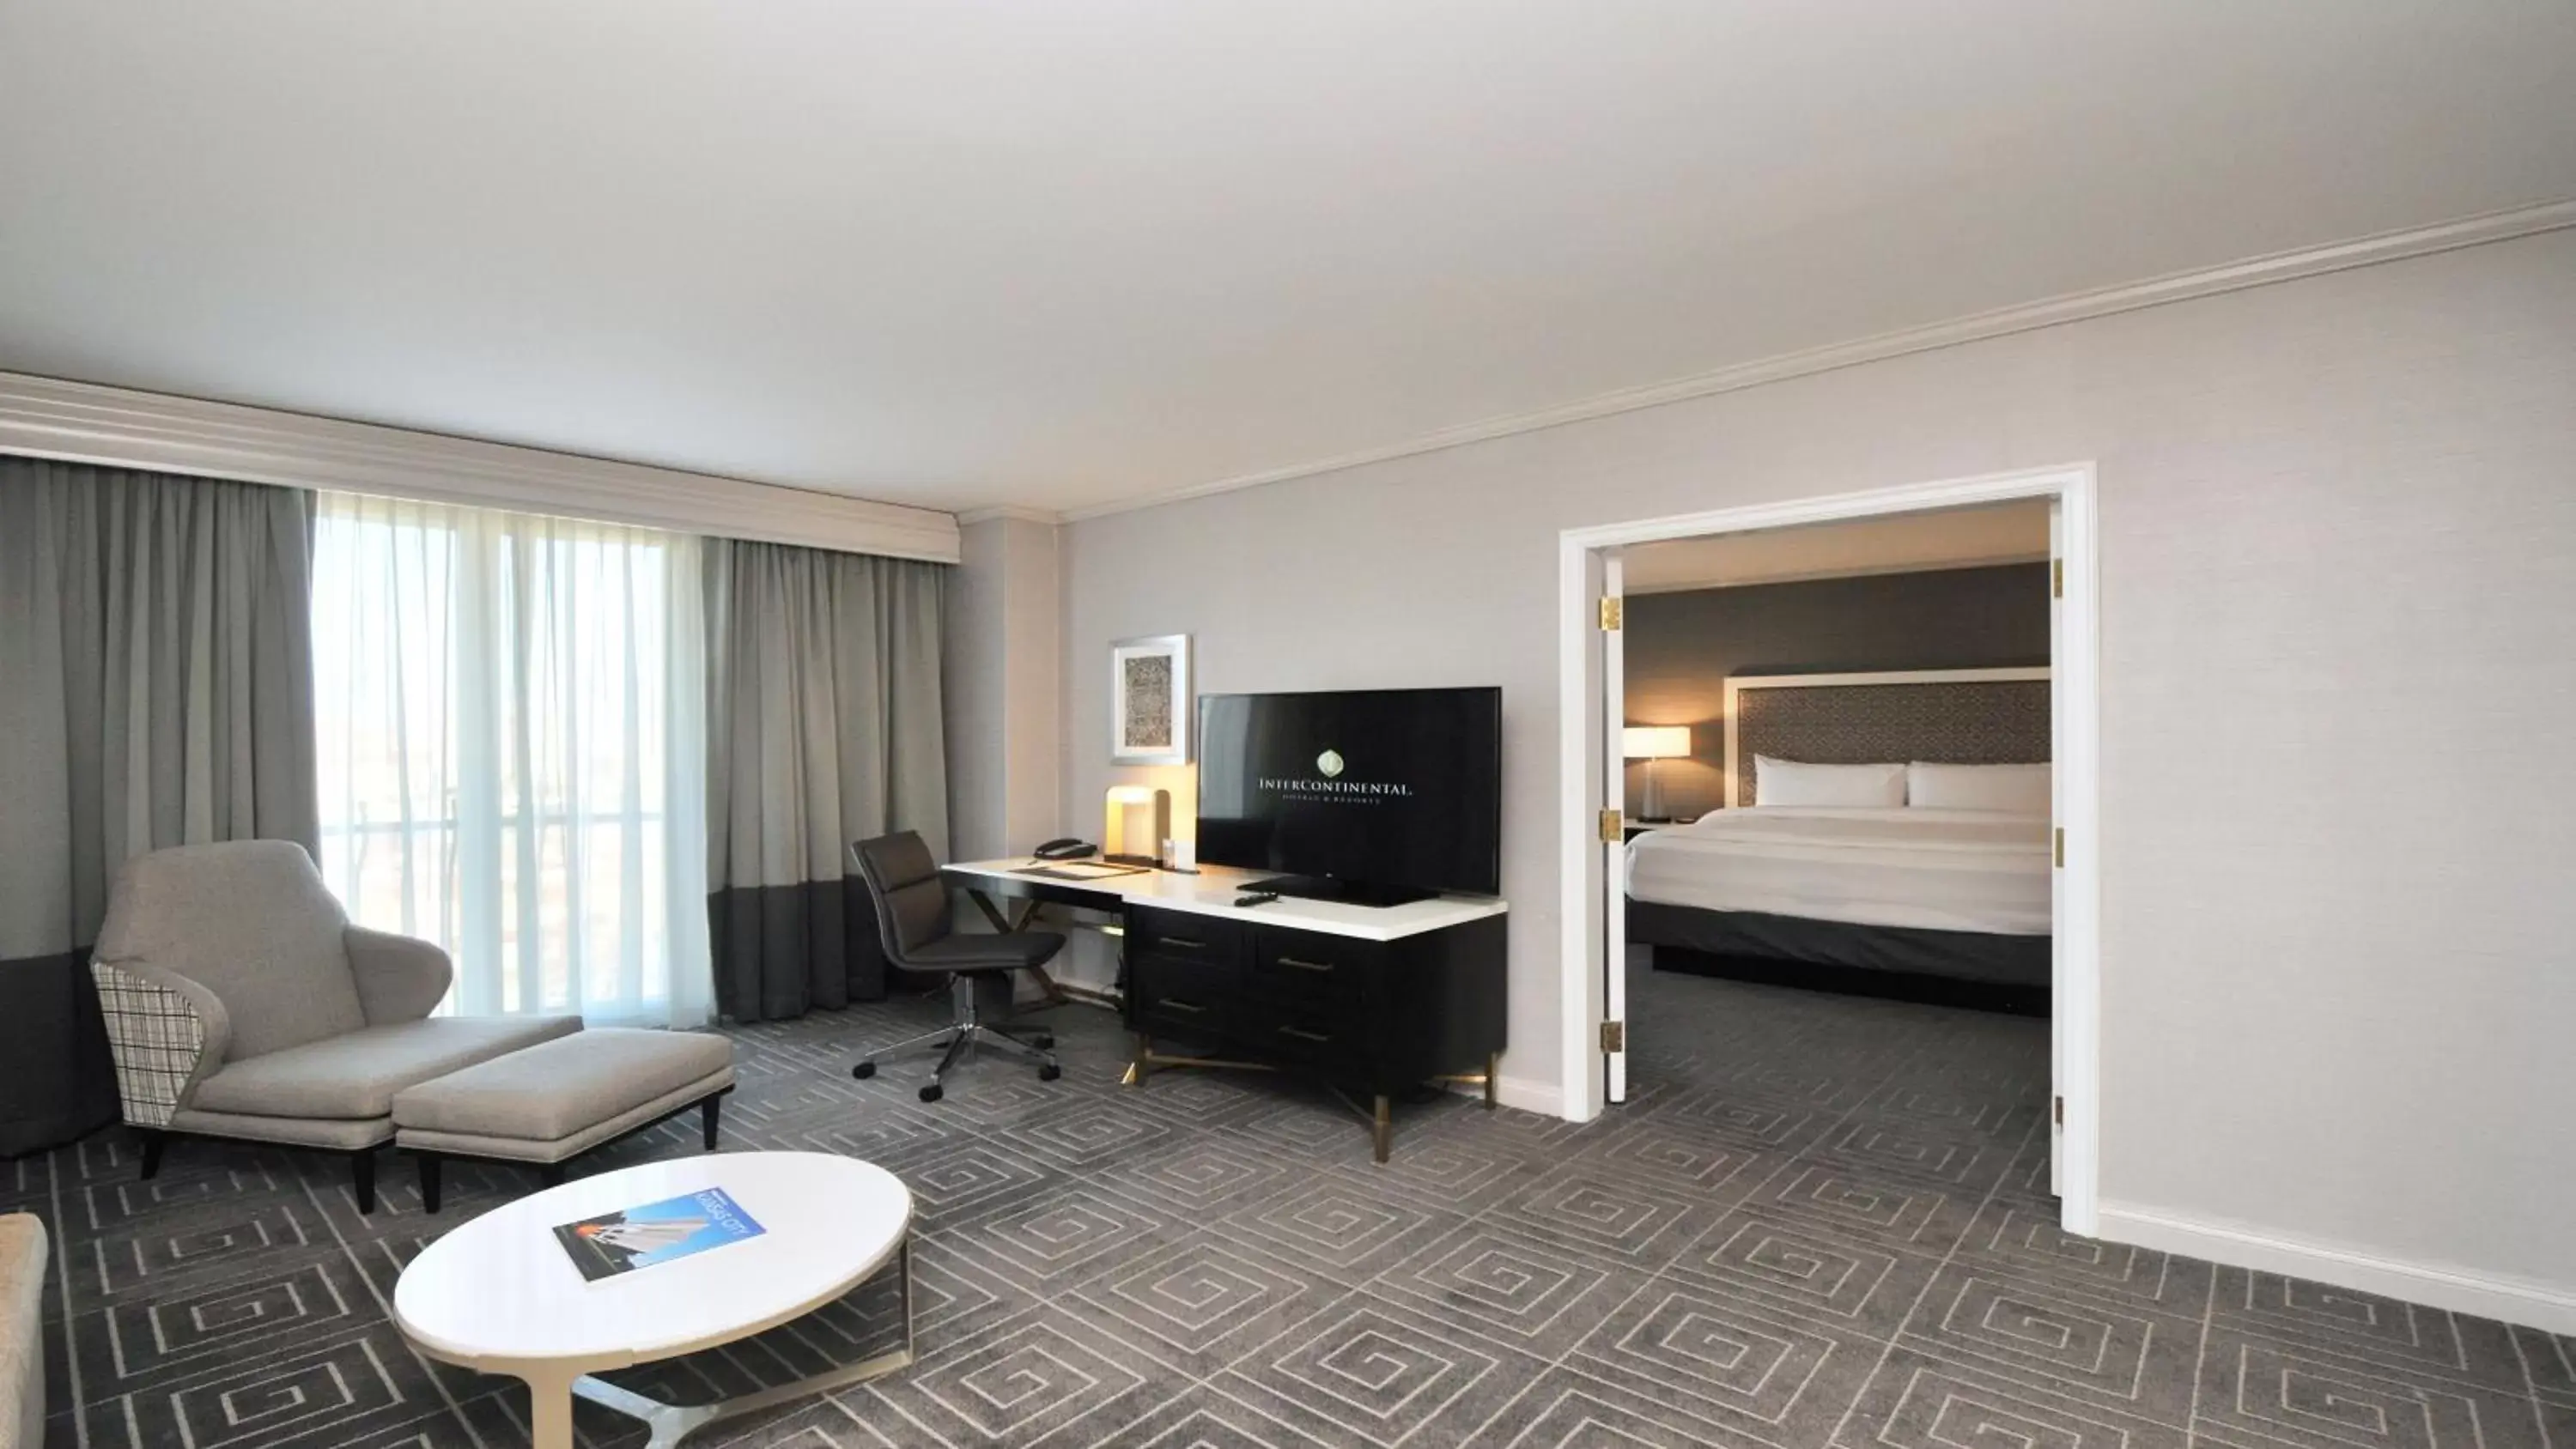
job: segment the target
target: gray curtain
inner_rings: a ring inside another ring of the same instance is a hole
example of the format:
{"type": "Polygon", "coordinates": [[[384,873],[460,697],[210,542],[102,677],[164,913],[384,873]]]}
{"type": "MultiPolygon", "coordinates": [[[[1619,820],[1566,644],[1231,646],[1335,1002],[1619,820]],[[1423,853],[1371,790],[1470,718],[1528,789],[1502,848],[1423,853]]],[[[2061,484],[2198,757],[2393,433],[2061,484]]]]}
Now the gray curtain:
{"type": "Polygon", "coordinates": [[[886,995],[886,969],[868,899],[849,859],[850,842],[900,829],[916,830],[944,858],[948,823],[941,665],[942,566],[810,549],[710,539],[704,549],[708,706],[710,936],[718,1011],[737,1022],[779,1019],[886,995]]]}
{"type": "Polygon", "coordinates": [[[259,836],[317,843],[316,787],[309,621],[308,496],[295,490],[0,456],[0,1063],[0,1154],[15,1155],[68,1140],[115,1118],[117,1098],[86,959],[117,869],[130,855],[173,845],[259,836]]]}

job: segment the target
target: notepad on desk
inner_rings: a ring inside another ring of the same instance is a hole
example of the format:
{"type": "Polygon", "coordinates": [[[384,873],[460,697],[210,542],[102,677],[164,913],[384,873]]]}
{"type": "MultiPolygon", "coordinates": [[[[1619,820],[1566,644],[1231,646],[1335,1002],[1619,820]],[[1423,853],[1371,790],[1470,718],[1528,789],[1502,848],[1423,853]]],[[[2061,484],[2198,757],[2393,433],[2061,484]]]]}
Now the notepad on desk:
{"type": "Polygon", "coordinates": [[[1071,881],[1092,881],[1133,874],[1148,873],[1149,867],[1090,861],[1086,862],[1057,862],[1018,868],[1013,873],[1071,881]]]}

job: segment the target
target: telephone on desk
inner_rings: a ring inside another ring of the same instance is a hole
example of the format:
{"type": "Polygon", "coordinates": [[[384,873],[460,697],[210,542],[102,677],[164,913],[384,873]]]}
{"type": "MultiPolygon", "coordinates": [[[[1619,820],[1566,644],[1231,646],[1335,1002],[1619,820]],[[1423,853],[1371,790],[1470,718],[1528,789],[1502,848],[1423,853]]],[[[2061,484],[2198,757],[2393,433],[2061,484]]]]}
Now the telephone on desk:
{"type": "Polygon", "coordinates": [[[1032,852],[1033,857],[1040,860],[1063,861],[1088,859],[1096,853],[1097,846],[1071,837],[1064,837],[1047,841],[1037,846],[1032,852]]]}

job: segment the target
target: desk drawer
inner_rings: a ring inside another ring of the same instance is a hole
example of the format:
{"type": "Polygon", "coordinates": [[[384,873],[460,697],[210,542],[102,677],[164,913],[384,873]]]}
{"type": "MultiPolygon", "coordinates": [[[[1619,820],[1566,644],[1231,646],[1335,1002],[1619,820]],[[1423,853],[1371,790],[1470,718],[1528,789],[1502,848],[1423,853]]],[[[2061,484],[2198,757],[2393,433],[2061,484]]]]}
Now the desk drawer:
{"type": "Polygon", "coordinates": [[[1368,1022],[1355,1003],[1328,1001],[1298,1001],[1274,997],[1247,1003],[1238,1023],[1238,1034],[1265,1055],[1281,1061],[1326,1069],[1362,1065],[1368,1058],[1368,1022]]]}
{"type": "Polygon", "coordinates": [[[1126,948],[1132,956],[1158,954],[1175,958],[1231,963],[1241,955],[1245,929],[1240,923],[1220,918],[1132,905],[1126,912],[1126,948]]]}
{"type": "Polygon", "coordinates": [[[1156,950],[1130,955],[1130,990],[1136,1022],[1152,1030],[1172,1032],[1194,1040],[1212,1040],[1232,1033],[1242,976],[1232,962],[1205,962],[1156,950]]]}
{"type": "Polygon", "coordinates": [[[1267,995],[1297,1001],[1357,1003],[1382,963],[1384,949],[1381,943],[1282,928],[1264,927],[1255,929],[1251,961],[1254,976],[1267,995]]]}

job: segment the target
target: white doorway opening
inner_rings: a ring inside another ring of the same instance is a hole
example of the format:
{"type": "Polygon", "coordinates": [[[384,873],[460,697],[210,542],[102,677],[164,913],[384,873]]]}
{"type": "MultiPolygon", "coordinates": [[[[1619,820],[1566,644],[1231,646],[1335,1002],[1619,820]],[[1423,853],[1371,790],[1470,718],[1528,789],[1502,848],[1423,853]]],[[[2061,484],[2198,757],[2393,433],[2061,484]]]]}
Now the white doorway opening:
{"type": "Polygon", "coordinates": [[[1617,744],[1622,707],[1622,658],[1615,616],[1622,594],[1621,550],[1634,545],[2035,499],[2051,503],[2054,808],[2058,866],[2053,876],[2052,1017],[2052,1157],[2064,1228],[2083,1235],[2095,1232],[2099,1150],[2099,733],[2096,473],[2089,463],[1566,530],[1560,536],[1561,1044],[1565,1118],[1583,1122],[1601,1114],[1624,1080],[1624,1043],[1604,1032],[1620,999],[1625,934],[1620,882],[1625,763],[1617,744]]]}

